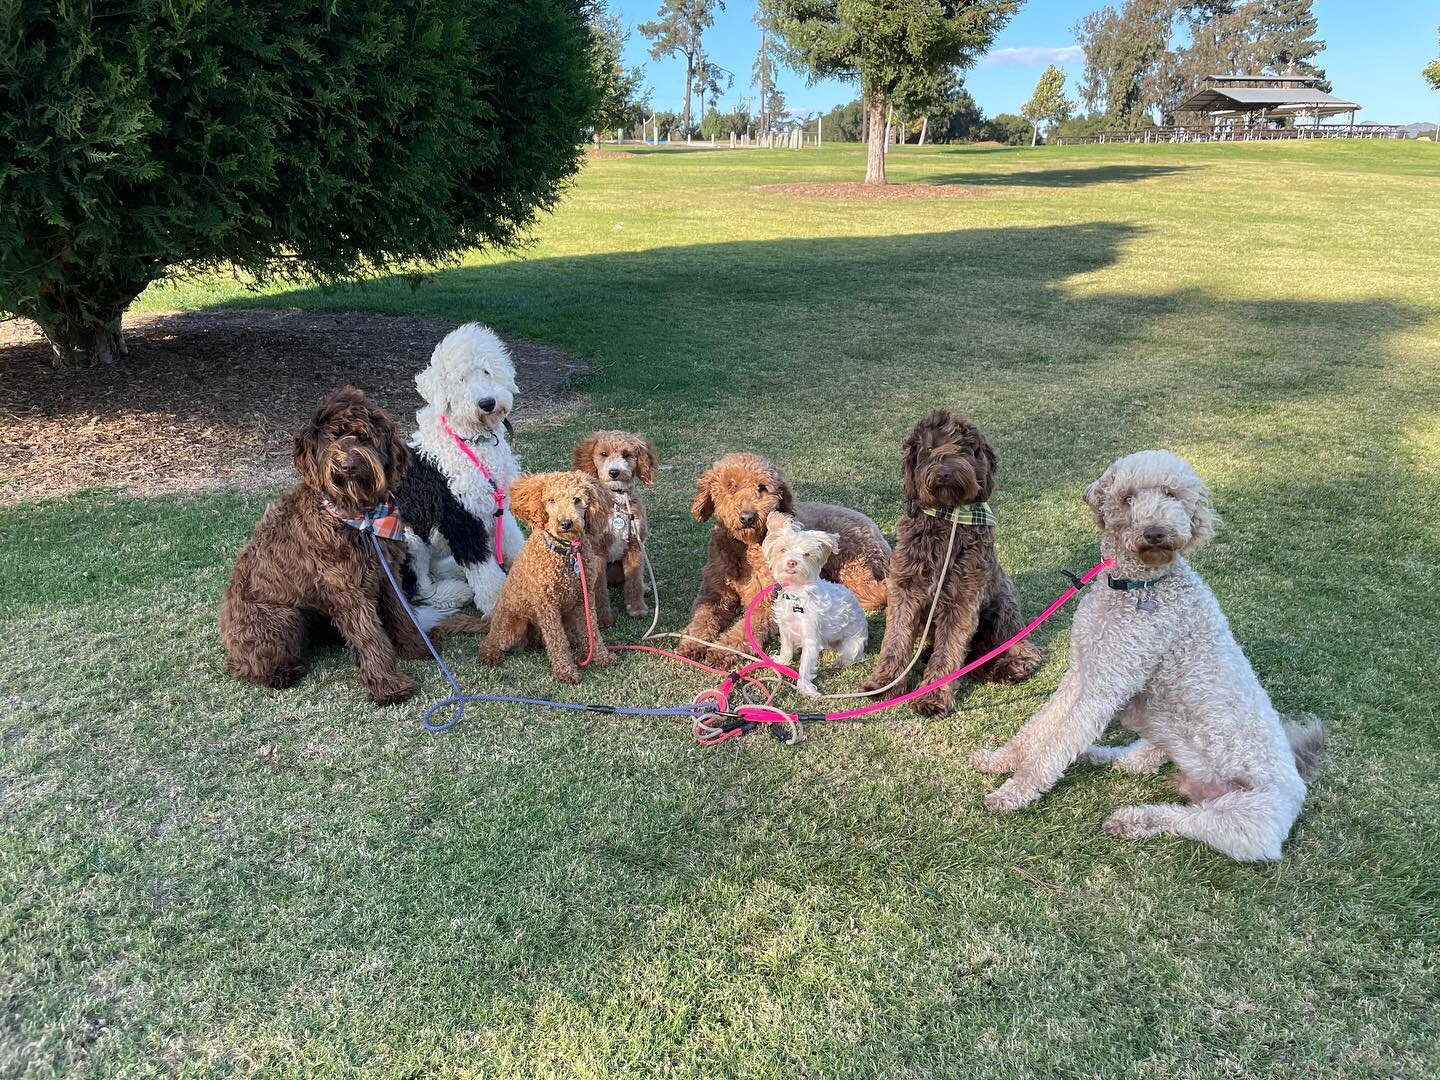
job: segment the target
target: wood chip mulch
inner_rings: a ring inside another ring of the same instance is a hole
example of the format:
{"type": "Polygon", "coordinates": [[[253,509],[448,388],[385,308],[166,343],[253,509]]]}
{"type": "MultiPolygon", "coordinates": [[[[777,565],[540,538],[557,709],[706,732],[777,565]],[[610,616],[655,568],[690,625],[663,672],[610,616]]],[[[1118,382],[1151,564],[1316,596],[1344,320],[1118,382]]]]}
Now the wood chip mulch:
{"type": "MultiPolygon", "coordinates": [[[[61,496],[92,485],[119,488],[138,495],[233,488],[252,490],[282,486],[290,481],[292,435],[327,392],[348,382],[365,389],[409,433],[419,401],[412,377],[427,363],[435,343],[458,324],[443,320],[361,313],[320,313],[292,310],[139,313],[124,319],[129,356],[117,365],[68,371],[53,368],[51,351],[32,324],[19,320],[0,322],[0,452],[7,467],[0,474],[0,503],[61,496]]],[[[586,365],[555,347],[505,337],[514,357],[521,394],[513,420],[519,430],[578,412],[585,398],[567,388],[586,365]]]]}
{"type": "Polygon", "coordinates": [[[840,183],[800,183],[765,185],[754,188],[759,193],[800,197],[868,199],[956,198],[975,198],[988,196],[992,191],[986,188],[914,183],[867,184],[860,182],[840,183]]]}

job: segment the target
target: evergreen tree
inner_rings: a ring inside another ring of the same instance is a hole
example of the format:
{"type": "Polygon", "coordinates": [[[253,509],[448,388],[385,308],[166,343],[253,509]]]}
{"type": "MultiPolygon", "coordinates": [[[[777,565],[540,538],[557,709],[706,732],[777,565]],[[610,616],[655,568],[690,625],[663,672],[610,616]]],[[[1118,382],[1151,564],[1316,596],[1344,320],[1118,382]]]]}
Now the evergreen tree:
{"type": "Polygon", "coordinates": [[[243,3],[178,3],[173,0],[130,0],[123,4],[9,0],[0,29],[0,317],[17,314],[37,321],[65,365],[113,361],[126,351],[119,320],[130,303],[151,283],[192,271],[237,270],[257,279],[278,276],[326,281],[444,260],[476,248],[505,248],[519,242],[538,211],[551,207],[581,160],[581,144],[598,106],[594,42],[586,0],[371,0],[363,5],[314,0],[247,0],[243,3]]]}
{"type": "Polygon", "coordinates": [[[1325,41],[1317,40],[1318,22],[1312,11],[1312,0],[1252,0],[1245,6],[1251,23],[1250,36],[1252,41],[1251,60],[1258,69],[1273,74],[1302,74],[1320,78],[1322,89],[1331,89],[1323,71],[1312,60],[1325,49],[1325,41]]]}
{"type": "Polygon", "coordinates": [[[915,96],[920,87],[932,86],[944,70],[967,67],[983,54],[1020,4],[1019,0],[862,0],[769,0],[769,6],[791,61],[817,78],[836,77],[858,81],[870,115],[866,183],[885,183],[884,140],[887,106],[892,98],[901,101],[915,96]]]}

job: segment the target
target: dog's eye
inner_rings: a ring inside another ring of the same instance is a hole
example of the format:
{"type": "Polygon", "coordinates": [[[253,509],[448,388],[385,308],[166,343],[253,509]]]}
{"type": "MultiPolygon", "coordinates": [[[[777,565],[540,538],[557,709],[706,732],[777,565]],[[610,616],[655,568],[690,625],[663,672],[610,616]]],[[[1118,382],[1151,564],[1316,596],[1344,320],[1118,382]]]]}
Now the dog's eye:
{"type": "Polygon", "coordinates": [[[1128,507],[1132,505],[1134,496],[1132,495],[1126,495],[1123,499],[1123,505],[1128,507]]]}
{"type": "Polygon", "coordinates": [[[622,459],[627,461],[632,458],[632,454],[628,451],[624,451],[621,455],[622,459]]]}
{"type": "Polygon", "coordinates": [[[1165,497],[1169,498],[1174,497],[1174,493],[1172,489],[1168,487],[1162,489],[1165,497]]]}
{"type": "Polygon", "coordinates": [[[767,493],[768,490],[766,485],[762,484],[757,485],[757,493],[762,495],[767,493]]]}

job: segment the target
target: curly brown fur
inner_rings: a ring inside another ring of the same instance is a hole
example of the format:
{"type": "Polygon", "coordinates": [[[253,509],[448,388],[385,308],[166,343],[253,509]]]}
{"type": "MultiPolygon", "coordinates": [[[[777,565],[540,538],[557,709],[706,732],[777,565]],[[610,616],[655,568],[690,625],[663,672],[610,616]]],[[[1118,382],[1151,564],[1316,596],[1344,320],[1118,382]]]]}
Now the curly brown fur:
{"type": "Polygon", "coordinates": [[[570,545],[578,542],[579,565],[587,575],[594,575],[597,564],[596,544],[604,534],[613,506],[608,492],[589,476],[573,471],[525,475],[511,488],[511,506],[517,518],[529,525],[532,530],[508,574],[495,609],[491,612],[489,633],[479,652],[481,663],[499,664],[508,651],[541,643],[547,652],[556,680],[573,685],[581,676],[572,651],[592,637],[595,643],[591,665],[603,667],[615,662],[600,637],[593,604],[586,606],[570,545]],[[557,553],[547,542],[546,532],[565,548],[557,553]]]}
{"type": "MultiPolygon", "coordinates": [[[[870,691],[894,682],[912,656],[934,593],[937,575],[944,575],[933,624],[931,655],[921,683],[940,678],[1006,640],[1023,627],[1018,591],[997,560],[994,527],[959,525],[949,566],[942,567],[952,524],[919,512],[925,507],[956,507],[990,498],[999,459],[978,426],[945,410],[935,410],[912,427],[901,448],[907,516],[901,521],[887,580],[888,598],[885,634],[875,668],[864,685],[870,691]]],[[[1041,661],[1038,650],[1023,641],[977,671],[978,677],[994,681],[1017,681],[1031,674],[1041,661]]],[[[944,715],[954,706],[955,684],[951,683],[913,701],[911,709],[924,716],[944,715]]]]}
{"type": "Polygon", "coordinates": [[[573,468],[593,477],[610,492],[614,501],[614,511],[606,523],[607,529],[597,546],[599,567],[594,594],[599,625],[605,628],[613,624],[608,588],[622,585],[627,615],[640,618],[648,613],[645,597],[643,545],[649,536],[647,513],[638,493],[638,485],[653,486],[657,478],[657,457],[652,444],[642,436],[619,430],[593,432],[573,450],[573,468]],[[618,520],[623,527],[614,527],[618,520]]]}
{"type": "MultiPolygon", "coordinates": [[[[680,651],[688,656],[728,667],[735,661],[733,654],[702,644],[710,642],[738,650],[747,650],[742,614],[752,600],[775,583],[762,551],[768,515],[775,512],[791,514],[804,529],[835,533],[839,538],[839,549],[823,569],[823,577],[849,587],[867,610],[877,610],[885,603],[885,577],[891,549],[873,521],[854,510],[823,503],[797,502],[781,468],[750,452],[726,454],[699,478],[691,510],[697,521],[715,520],[698,594],[680,651]]],[[[775,629],[768,598],[756,605],[751,627],[761,642],[775,629]]]]}
{"type": "MultiPolygon", "coordinates": [[[[220,632],[232,674],[276,690],[294,684],[304,673],[312,621],[327,619],[349,646],[371,701],[388,705],[411,697],[417,684],[398,670],[397,659],[428,659],[424,639],[406,615],[378,563],[370,537],[331,515],[321,502],[327,499],[348,515],[361,516],[388,498],[410,462],[410,454],[389,418],[354,387],[345,387],[329,395],[294,441],[294,463],[302,483],[267,510],[239,554],[220,606],[220,632]]],[[[407,554],[403,541],[382,539],[381,545],[397,576],[407,554]]]]}

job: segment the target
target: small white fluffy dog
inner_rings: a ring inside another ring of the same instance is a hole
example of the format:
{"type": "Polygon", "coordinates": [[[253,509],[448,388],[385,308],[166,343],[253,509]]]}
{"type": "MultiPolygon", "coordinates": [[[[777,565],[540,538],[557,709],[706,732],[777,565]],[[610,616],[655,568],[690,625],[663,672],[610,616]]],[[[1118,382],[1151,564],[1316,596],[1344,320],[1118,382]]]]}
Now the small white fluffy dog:
{"type": "Polygon", "coordinates": [[[1084,494],[1102,531],[1101,552],[1115,563],[1081,599],[1073,626],[1070,666],[1053,696],[1003,748],[972,753],[971,763],[984,772],[1014,774],[984,800],[995,811],[1020,810],[1050,789],[1073,761],[1111,765],[1131,773],[1156,772],[1167,760],[1176,764],[1175,787],[1190,803],[1122,806],[1103,825],[1114,836],[1139,839],[1169,833],[1192,838],[1240,861],[1276,860],[1306,797],[1305,774],[1319,764],[1324,746],[1323,727],[1283,724],[1235,639],[1210,589],[1183,558],[1210,540],[1217,524],[1207,488],[1189,465],[1170,452],[1150,450],[1118,459],[1084,494]],[[1141,738],[1123,747],[1092,745],[1115,716],[1141,738]]]}
{"type": "Polygon", "coordinates": [[[858,597],[843,585],[820,578],[822,568],[839,549],[840,539],[835,533],[799,529],[791,516],[776,511],[768,516],[762,552],[771,571],[782,590],[771,605],[782,645],[774,661],[788,666],[798,646],[800,653],[797,689],[808,697],[820,696],[814,682],[822,649],[833,650],[839,668],[849,667],[864,656],[868,641],[868,625],[858,597]]]}
{"type": "Polygon", "coordinates": [[[482,614],[489,614],[498,600],[506,570],[520,551],[525,539],[508,505],[508,493],[522,470],[507,438],[506,422],[518,393],[513,364],[507,348],[493,330],[472,322],[455,329],[437,344],[428,366],[416,376],[415,383],[425,403],[416,413],[417,429],[411,441],[416,458],[397,496],[403,517],[424,522],[423,535],[407,532],[417,593],[436,609],[457,608],[472,600],[482,614]],[[445,422],[484,465],[507,499],[505,513],[497,519],[494,489],[445,427],[445,422]],[[500,527],[505,567],[495,559],[497,520],[500,527]]]}

